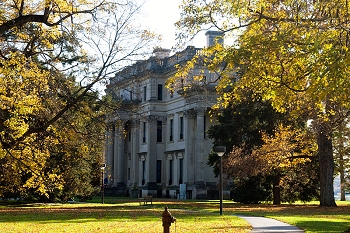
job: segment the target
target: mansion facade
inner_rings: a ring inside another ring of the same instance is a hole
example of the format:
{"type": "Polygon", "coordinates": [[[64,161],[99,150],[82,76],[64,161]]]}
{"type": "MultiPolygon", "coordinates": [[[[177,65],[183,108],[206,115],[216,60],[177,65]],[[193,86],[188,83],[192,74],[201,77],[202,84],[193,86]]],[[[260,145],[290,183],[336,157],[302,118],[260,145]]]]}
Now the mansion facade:
{"type": "MultiPolygon", "coordinates": [[[[124,69],[111,79],[105,91],[121,102],[121,107],[115,114],[108,117],[109,126],[107,132],[105,159],[106,166],[104,175],[107,189],[114,190],[116,195],[125,196],[136,192],[138,196],[152,195],[156,197],[174,197],[192,199],[203,199],[218,198],[219,180],[213,173],[213,168],[207,165],[207,157],[213,146],[212,141],[207,137],[206,130],[217,121],[209,117],[208,112],[210,108],[216,101],[215,85],[216,75],[204,70],[205,80],[209,83],[205,89],[194,88],[183,91],[183,86],[172,92],[165,88],[166,81],[176,73],[175,65],[182,64],[195,56],[201,49],[190,46],[183,51],[170,56],[170,50],[162,49],[155,49],[153,56],[146,60],[138,62],[124,69]]],[[[208,47],[214,43],[214,38],[221,35],[219,32],[206,32],[208,47]]],[[[203,67],[197,67],[193,70],[193,74],[203,72],[203,67]]]]}

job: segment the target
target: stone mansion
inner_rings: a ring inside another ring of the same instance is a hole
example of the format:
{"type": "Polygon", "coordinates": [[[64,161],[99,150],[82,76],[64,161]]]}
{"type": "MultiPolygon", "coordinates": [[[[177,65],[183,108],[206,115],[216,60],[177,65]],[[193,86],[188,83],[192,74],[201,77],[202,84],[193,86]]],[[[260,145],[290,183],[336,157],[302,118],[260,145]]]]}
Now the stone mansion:
{"type": "MultiPolygon", "coordinates": [[[[207,157],[213,146],[211,140],[207,138],[206,131],[211,125],[216,123],[215,119],[211,119],[208,114],[209,109],[216,101],[217,97],[214,90],[215,84],[208,84],[206,91],[193,88],[184,92],[181,87],[172,92],[165,88],[166,81],[176,73],[175,65],[184,63],[192,58],[201,49],[190,46],[183,51],[170,56],[170,50],[162,49],[155,49],[153,56],[146,60],[137,62],[117,73],[107,86],[106,92],[121,101],[121,108],[113,115],[108,117],[109,126],[107,132],[104,176],[107,183],[107,189],[114,190],[112,194],[124,196],[136,191],[138,196],[153,195],[153,197],[177,197],[191,199],[203,199],[218,198],[219,180],[213,173],[213,168],[207,165],[207,157]]],[[[208,47],[215,42],[214,38],[222,34],[208,30],[206,34],[208,47]]],[[[217,76],[209,71],[204,71],[205,78],[208,82],[216,80],[217,76]]],[[[192,73],[199,73],[203,67],[196,67],[192,73]]]]}

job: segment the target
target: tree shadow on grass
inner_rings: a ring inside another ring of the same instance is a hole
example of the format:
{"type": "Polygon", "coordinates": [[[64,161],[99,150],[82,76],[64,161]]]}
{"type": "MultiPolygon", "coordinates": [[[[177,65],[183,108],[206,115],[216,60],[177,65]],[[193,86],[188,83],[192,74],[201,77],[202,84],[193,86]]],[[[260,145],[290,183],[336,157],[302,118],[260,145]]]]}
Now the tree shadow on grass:
{"type": "Polygon", "coordinates": [[[325,221],[324,219],[320,219],[318,220],[313,220],[307,221],[309,220],[304,220],[296,222],[297,226],[303,229],[307,229],[308,232],[327,233],[335,233],[350,232],[349,230],[350,224],[349,222],[343,222],[325,221]]]}
{"type": "Polygon", "coordinates": [[[67,205],[57,204],[53,205],[49,204],[40,204],[36,203],[26,204],[12,205],[5,208],[0,208],[0,213],[1,215],[0,222],[26,222],[49,223],[72,222],[80,223],[98,221],[102,219],[109,221],[124,221],[132,219],[138,221],[159,221],[166,205],[175,217],[183,219],[183,220],[197,217],[208,218],[214,214],[218,215],[215,211],[209,210],[207,211],[197,205],[193,205],[185,203],[163,202],[153,202],[153,204],[139,205],[138,201],[133,200],[122,203],[101,205],[81,204],[65,204],[67,205]]]}

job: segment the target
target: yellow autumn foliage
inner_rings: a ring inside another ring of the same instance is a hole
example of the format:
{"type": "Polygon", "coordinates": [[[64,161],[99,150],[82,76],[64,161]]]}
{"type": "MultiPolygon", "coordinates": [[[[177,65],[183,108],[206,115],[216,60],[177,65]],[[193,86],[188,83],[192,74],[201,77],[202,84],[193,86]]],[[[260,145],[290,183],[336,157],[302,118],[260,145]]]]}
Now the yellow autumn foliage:
{"type": "Polygon", "coordinates": [[[68,197],[90,195],[100,173],[99,165],[102,161],[102,155],[105,125],[103,116],[119,106],[110,99],[102,99],[94,89],[97,83],[108,80],[117,65],[135,54],[140,54],[145,45],[149,45],[156,35],[131,24],[131,20],[138,11],[138,7],[133,0],[123,2],[83,0],[70,1],[58,0],[26,0],[20,1],[2,0],[0,10],[0,167],[3,172],[0,178],[0,198],[9,195],[24,198],[35,195],[50,198],[60,198],[65,201],[68,197]],[[89,54],[94,47],[97,54],[89,54]],[[103,107],[107,103],[109,107],[103,107]]]}

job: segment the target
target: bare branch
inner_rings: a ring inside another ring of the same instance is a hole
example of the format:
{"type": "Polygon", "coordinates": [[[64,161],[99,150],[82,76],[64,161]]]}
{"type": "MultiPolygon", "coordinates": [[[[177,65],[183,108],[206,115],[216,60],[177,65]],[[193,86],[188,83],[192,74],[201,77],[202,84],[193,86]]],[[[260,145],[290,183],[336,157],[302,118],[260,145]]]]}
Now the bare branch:
{"type": "Polygon", "coordinates": [[[40,15],[33,14],[27,15],[22,15],[23,9],[23,2],[22,0],[21,7],[18,17],[7,21],[0,25],[0,36],[1,36],[7,31],[15,27],[19,27],[31,22],[43,23],[44,24],[51,27],[56,26],[60,24],[65,20],[75,15],[82,14],[91,14],[97,9],[101,6],[102,6],[104,2],[102,2],[96,6],[91,9],[78,11],[66,12],[56,12],[49,8],[50,7],[45,7],[44,14],[40,15]],[[51,13],[55,14],[56,13],[65,14],[65,15],[61,17],[61,18],[54,22],[50,22],[48,21],[49,15],[51,13]]]}

